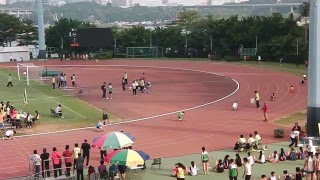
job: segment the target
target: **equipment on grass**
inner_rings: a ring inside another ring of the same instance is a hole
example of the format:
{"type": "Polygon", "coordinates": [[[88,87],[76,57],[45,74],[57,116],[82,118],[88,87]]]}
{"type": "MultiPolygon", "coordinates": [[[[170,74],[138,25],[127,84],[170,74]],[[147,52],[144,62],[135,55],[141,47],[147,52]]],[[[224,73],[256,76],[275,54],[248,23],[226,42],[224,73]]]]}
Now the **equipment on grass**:
{"type": "Polygon", "coordinates": [[[45,72],[45,68],[41,66],[37,66],[32,63],[19,63],[17,64],[17,68],[18,80],[21,81],[26,81],[28,86],[30,85],[30,80],[37,81],[35,82],[43,83],[43,79],[44,80],[42,76],[43,72],[45,72]]]}
{"type": "Polygon", "coordinates": [[[158,58],[159,53],[158,52],[158,47],[128,47],[127,46],[126,53],[127,58],[158,58]]]}

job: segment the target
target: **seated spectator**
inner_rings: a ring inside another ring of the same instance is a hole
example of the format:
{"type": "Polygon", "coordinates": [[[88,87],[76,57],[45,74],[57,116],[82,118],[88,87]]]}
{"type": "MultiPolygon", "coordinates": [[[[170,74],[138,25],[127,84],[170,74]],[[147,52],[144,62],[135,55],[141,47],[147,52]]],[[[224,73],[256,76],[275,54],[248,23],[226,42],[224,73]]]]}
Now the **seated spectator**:
{"type": "Polygon", "coordinates": [[[93,173],[95,173],[95,168],[93,166],[89,166],[88,171],[88,179],[90,180],[90,175],[93,173]]]}
{"type": "Polygon", "coordinates": [[[270,176],[269,180],[277,180],[278,178],[276,176],[275,172],[271,172],[271,176],[270,176]]]}
{"type": "Polygon", "coordinates": [[[230,157],[231,156],[227,155],[224,157],[223,166],[224,164],[224,169],[228,169],[230,164],[230,157]]]}
{"type": "Polygon", "coordinates": [[[106,166],[104,165],[104,161],[102,161],[104,160],[100,161],[100,166],[98,167],[98,171],[101,176],[102,172],[106,170],[106,166]]]}
{"type": "Polygon", "coordinates": [[[260,151],[258,158],[258,159],[255,160],[255,162],[262,164],[266,162],[266,158],[264,152],[265,151],[260,151]]]}
{"type": "Polygon", "coordinates": [[[294,180],[302,180],[303,175],[300,168],[298,167],[296,167],[296,172],[294,176],[294,180]]]}
{"type": "Polygon", "coordinates": [[[181,180],[179,179],[184,180],[185,178],[185,174],[184,176],[186,169],[186,168],[183,164],[179,163],[177,163],[177,176],[176,176],[178,180],[181,180]]]}
{"type": "Polygon", "coordinates": [[[173,168],[171,170],[171,175],[172,177],[176,177],[177,176],[177,172],[178,166],[176,163],[173,168]]]}
{"type": "Polygon", "coordinates": [[[100,121],[99,121],[96,126],[97,130],[97,132],[100,132],[103,128],[103,123],[100,121]]]}
{"type": "Polygon", "coordinates": [[[236,156],[235,163],[238,167],[241,167],[243,163],[243,162],[239,154],[237,152],[236,156]]]}
{"type": "Polygon", "coordinates": [[[55,113],[62,118],[64,118],[63,115],[62,111],[62,107],[60,103],[55,109],[55,113]]]}
{"type": "Polygon", "coordinates": [[[285,161],[286,159],[286,155],[283,148],[281,148],[279,156],[279,160],[281,161],[285,161]]]}
{"type": "Polygon", "coordinates": [[[10,130],[6,130],[5,134],[5,138],[4,136],[3,139],[4,140],[14,139],[13,135],[17,132],[16,131],[9,129],[10,130]]]}
{"type": "Polygon", "coordinates": [[[216,161],[216,163],[214,168],[216,171],[216,172],[220,173],[224,172],[224,165],[222,160],[220,158],[217,163],[216,161]]]}
{"type": "Polygon", "coordinates": [[[292,180],[293,179],[291,174],[290,173],[289,175],[287,170],[284,170],[283,173],[283,178],[281,179],[286,180],[292,180]]]}
{"type": "Polygon", "coordinates": [[[272,163],[277,163],[279,160],[279,156],[277,152],[278,151],[275,151],[269,156],[268,161],[272,163]]]}
{"type": "Polygon", "coordinates": [[[36,109],[34,117],[33,116],[32,121],[35,125],[36,122],[39,122],[40,118],[40,116],[37,110],[36,109]]]}
{"type": "Polygon", "coordinates": [[[297,160],[298,157],[296,151],[295,152],[294,148],[291,148],[289,153],[288,154],[287,158],[285,159],[292,160],[297,160]]]}
{"type": "MultiPolygon", "coordinates": [[[[302,160],[305,159],[306,155],[305,152],[302,147],[300,147],[298,153],[297,152],[298,159],[302,160]]],[[[308,152],[308,151],[307,150],[307,152],[308,152]]]]}
{"type": "Polygon", "coordinates": [[[267,180],[267,176],[265,175],[261,175],[261,180],[267,180]]]}
{"type": "Polygon", "coordinates": [[[244,148],[246,145],[246,140],[243,135],[240,135],[240,137],[236,143],[234,149],[235,150],[240,150],[240,148],[244,148]]]}
{"type": "Polygon", "coordinates": [[[239,102],[235,101],[232,106],[233,111],[237,111],[238,109],[238,103],[239,102]]]}
{"type": "Polygon", "coordinates": [[[246,146],[246,149],[250,149],[251,147],[255,147],[255,138],[253,138],[252,134],[250,134],[247,142],[248,142],[246,146]]]}
{"type": "Polygon", "coordinates": [[[189,175],[194,176],[198,175],[197,174],[197,167],[195,163],[193,162],[195,161],[191,161],[191,165],[189,169],[189,175]]]}
{"type": "Polygon", "coordinates": [[[275,93],[272,93],[271,98],[270,96],[270,101],[275,101],[275,93]]]}

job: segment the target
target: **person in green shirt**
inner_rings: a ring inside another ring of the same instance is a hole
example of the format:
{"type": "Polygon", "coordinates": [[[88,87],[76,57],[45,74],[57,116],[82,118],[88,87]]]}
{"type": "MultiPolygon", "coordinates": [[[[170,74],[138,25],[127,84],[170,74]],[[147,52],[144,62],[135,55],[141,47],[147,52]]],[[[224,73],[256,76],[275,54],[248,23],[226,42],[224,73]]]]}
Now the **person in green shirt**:
{"type": "Polygon", "coordinates": [[[9,87],[9,86],[13,87],[11,74],[9,74],[7,83],[7,87],[9,87]]]}
{"type": "Polygon", "coordinates": [[[183,110],[182,112],[178,112],[178,119],[179,121],[183,120],[184,112],[183,110]]]}
{"type": "Polygon", "coordinates": [[[112,85],[110,82],[108,88],[109,93],[109,97],[106,99],[112,99],[112,94],[113,90],[112,85]]]}

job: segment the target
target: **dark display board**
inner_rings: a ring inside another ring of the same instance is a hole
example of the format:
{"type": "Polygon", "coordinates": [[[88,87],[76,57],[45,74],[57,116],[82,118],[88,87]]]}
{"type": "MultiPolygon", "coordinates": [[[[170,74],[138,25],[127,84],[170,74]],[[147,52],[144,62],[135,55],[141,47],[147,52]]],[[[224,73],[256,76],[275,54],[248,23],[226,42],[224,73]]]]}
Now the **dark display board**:
{"type": "Polygon", "coordinates": [[[77,47],[92,48],[113,48],[113,45],[114,41],[111,28],[80,28],[78,29],[72,29],[70,33],[71,42],[71,46],[77,47]]]}

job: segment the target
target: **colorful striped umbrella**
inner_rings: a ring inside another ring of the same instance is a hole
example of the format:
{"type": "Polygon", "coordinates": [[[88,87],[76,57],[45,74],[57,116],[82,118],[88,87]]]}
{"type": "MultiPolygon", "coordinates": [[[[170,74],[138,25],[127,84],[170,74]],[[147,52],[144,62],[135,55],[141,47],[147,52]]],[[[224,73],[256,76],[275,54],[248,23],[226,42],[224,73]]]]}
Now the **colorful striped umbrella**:
{"type": "Polygon", "coordinates": [[[92,147],[95,147],[100,148],[104,150],[111,149],[111,148],[118,149],[130,146],[134,143],[129,137],[124,134],[120,132],[110,132],[94,139],[92,145],[92,147]]]}
{"type": "Polygon", "coordinates": [[[145,153],[146,152],[140,151],[136,151],[145,161],[150,159],[150,155],[145,153]]]}
{"type": "Polygon", "coordinates": [[[145,160],[141,157],[139,153],[133,150],[129,149],[123,149],[121,150],[117,150],[107,155],[107,156],[105,159],[106,162],[110,163],[114,163],[120,165],[124,165],[130,167],[136,167],[139,165],[143,165],[145,160]]]}

